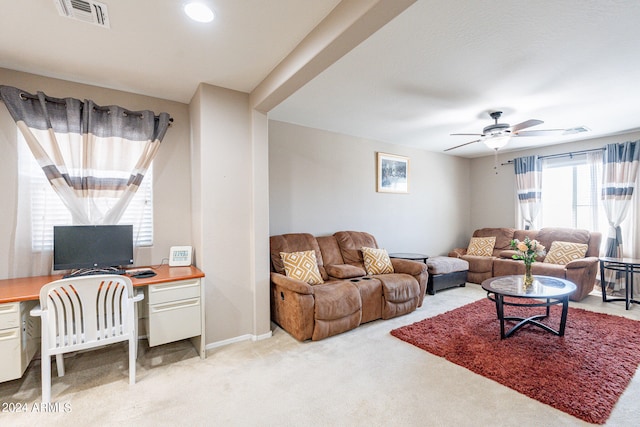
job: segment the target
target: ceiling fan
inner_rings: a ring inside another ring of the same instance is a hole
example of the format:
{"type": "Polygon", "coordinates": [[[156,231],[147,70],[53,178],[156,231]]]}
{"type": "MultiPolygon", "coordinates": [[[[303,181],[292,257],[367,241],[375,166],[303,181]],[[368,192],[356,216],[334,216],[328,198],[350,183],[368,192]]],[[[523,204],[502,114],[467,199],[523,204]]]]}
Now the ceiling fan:
{"type": "Polygon", "coordinates": [[[526,131],[524,129],[539,125],[545,122],[535,119],[531,119],[515,125],[511,126],[505,123],[498,123],[498,119],[502,116],[502,111],[494,111],[489,113],[490,117],[495,121],[492,125],[486,126],[480,134],[464,133],[455,133],[450,135],[455,136],[465,135],[472,136],[478,136],[481,138],[443,150],[448,151],[474,143],[482,141],[490,148],[497,150],[503,147],[507,144],[511,137],[519,136],[548,136],[557,133],[564,135],[573,134],[589,130],[584,126],[568,129],[553,129],[526,131]]]}

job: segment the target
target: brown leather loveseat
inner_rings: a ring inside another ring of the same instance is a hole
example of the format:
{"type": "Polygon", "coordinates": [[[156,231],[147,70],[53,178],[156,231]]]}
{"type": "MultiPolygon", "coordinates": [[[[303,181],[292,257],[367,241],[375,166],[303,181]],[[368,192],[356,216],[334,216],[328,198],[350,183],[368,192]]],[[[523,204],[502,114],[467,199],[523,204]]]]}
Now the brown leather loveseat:
{"type": "Polygon", "coordinates": [[[467,281],[474,283],[480,283],[488,278],[509,275],[524,274],[524,263],[520,260],[516,260],[511,257],[515,253],[510,246],[510,240],[515,239],[522,241],[527,237],[537,240],[545,247],[548,254],[553,242],[563,242],[587,244],[586,252],[583,258],[573,260],[563,264],[544,262],[545,257],[540,257],[532,264],[532,274],[537,275],[546,275],[566,279],[576,284],[577,290],[569,298],[574,301],[579,301],[583,299],[593,290],[598,270],[601,233],[578,229],[554,227],[549,227],[538,230],[518,230],[511,228],[484,228],[475,230],[472,237],[484,238],[489,237],[495,237],[495,243],[491,256],[468,255],[466,248],[457,248],[449,252],[449,256],[461,258],[469,262],[467,281]]]}
{"type": "Polygon", "coordinates": [[[356,328],[363,323],[379,319],[388,319],[409,313],[421,306],[425,295],[428,274],[426,265],[419,262],[392,258],[393,273],[367,275],[361,248],[378,248],[376,240],[370,233],[351,231],[340,231],[331,236],[316,237],[306,233],[276,235],[270,237],[271,276],[271,317],[273,321],[301,342],[308,339],[318,340],[356,328]],[[322,278],[322,283],[312,284],[287,276],[281,253],[296,253],[314,250],[318,270],[322,278]]]}

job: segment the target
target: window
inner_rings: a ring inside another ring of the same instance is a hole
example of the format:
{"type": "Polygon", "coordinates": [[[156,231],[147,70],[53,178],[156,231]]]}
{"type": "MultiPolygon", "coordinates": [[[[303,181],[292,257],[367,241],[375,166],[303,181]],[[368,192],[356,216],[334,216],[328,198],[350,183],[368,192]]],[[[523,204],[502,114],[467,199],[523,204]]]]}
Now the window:
{"type": "Polygon", "coordinates": [[[602,161],[601,152],[564,157],[543,159],[542,168],[542,207],[540,217],[540,227],[564,227],[585,229],[595,231],[606,230],[606,216],[600,202],[601,165],[602,161]]]}
{"type": "MultiPolygon", "coordinates": [[[[27,210],[30,214],[31,246],[33,252],[51,251],[53,247],[53,225],[68,225],[72,223],[71,214],[62,201],[52,188],[28,147],[21,134],[18,132],[20,186],[23,187],[21,194],[28,195],[28,205],[27,210]]],[[[134,242],[135,246],[149,246],[153,244],[153,183],[152,168],[150,166],[140,187],[121,218],[118,224],[133,224],[134,242]]],[[[115,199],[100,199],[105,206],[113,204],[115,199]]]]}

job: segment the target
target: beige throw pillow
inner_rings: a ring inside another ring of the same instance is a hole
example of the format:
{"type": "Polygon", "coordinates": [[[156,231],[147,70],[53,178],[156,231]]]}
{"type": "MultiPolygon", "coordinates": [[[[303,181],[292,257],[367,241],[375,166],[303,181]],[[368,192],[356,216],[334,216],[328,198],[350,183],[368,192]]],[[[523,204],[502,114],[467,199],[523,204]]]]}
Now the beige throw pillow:
{"type": "Polygon", "coordinates": [[[554,264],[565,265],[574,260],[584,258],[588,248],[587,244],[565,242],[559,241],[553,241],[548,253],[544,260],[544,263],[550,263],[554,264]]]}
{"type": "Polygon", "coordinates": [[[303,281],[311,285],[321,284],[324,283],[319,271],[314,249],[308,251],[287,253],[283,252],[280,253],[284,266],[286,276],[303,281]]]}
{"type": "Polygon", "coordinates": [[[385,249],[379,249],[364,247],[361,248],[363,255],[365,269],[368,275],[385,274],[394,273],[393,265],[385,249]]]}
{"type": "Polygon", "coordinates": [[[489,257],[493,255],[493,250],[495,246],[496,237],[472,237],[469,244],[466,255],[485,256],[489,257]]]}

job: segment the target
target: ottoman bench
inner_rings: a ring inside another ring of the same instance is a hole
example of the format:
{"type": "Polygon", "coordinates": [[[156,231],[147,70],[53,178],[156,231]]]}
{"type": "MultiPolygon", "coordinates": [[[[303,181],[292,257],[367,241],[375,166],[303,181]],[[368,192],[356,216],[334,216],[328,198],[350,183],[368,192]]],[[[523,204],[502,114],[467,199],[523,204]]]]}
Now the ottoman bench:
{"type": "Polygon", "coordinates": [[[457,258],[442,256],[437,256],[427,259],[428,272],[427,293],[430,295],[435,295],[436,291],[453,287],[465,286],[469,267],[469,263],[467,261],[457,258]]]}

